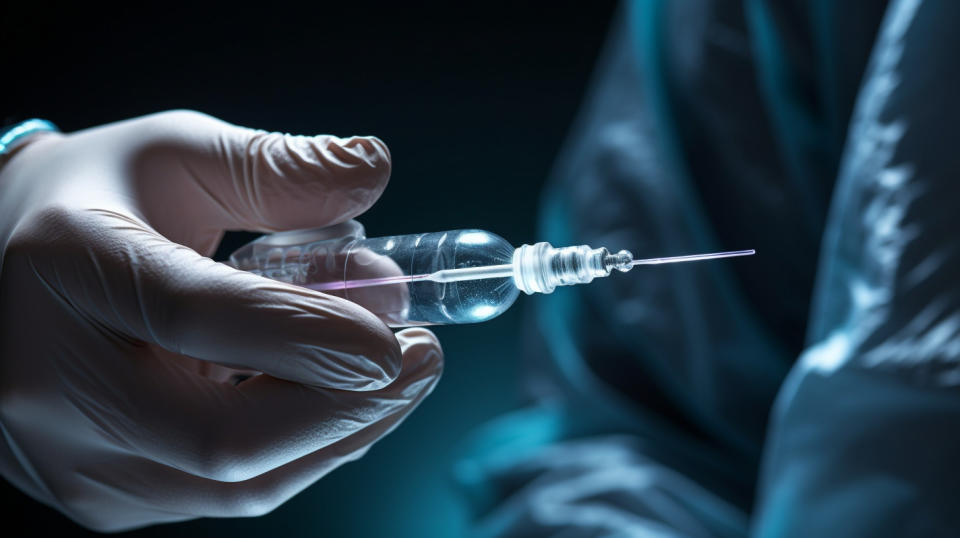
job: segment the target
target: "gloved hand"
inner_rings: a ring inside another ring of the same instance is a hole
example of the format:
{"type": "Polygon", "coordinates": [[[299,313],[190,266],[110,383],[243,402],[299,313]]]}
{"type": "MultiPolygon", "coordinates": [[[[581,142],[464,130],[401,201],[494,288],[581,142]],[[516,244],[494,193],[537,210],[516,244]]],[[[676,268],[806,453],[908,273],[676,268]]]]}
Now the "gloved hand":
{"type": "Polygon", "coordinates": [[[350,218],[369,208],[386,186],[391,162],[386,146],[376,138],[302,137],[267,133],[233,126],[195,112],[177,110],[65,135],[49,133],[26,142],[0,170],[0,471],[12,484],[85,526],[99,530],[116,530],[204,516],[248,516],[265,514],[342,463],[358,458],[377,440],[394,428],[436,385],[442,366],[442,353],[434,335],[420,328],[394,334],[371,313],[346,300],[242,272],[208,259],[226,229],[267,231],[322,226],[350,218]],[[227,366],[264,372],[235,384],[227,366]]]}

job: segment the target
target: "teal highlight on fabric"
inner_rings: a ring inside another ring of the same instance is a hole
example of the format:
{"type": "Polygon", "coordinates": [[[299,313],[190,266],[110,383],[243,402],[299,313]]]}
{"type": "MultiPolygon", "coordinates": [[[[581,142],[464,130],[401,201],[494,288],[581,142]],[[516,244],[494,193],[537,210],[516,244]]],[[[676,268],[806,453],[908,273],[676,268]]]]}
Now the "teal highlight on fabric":
{"type": "Polygon", "coordinates": [[[42,119],[32,118],[9,127],[0,134],[0,155],[10,152],[18,145],[30,135],[40,132],[59,132],[59,129],[50,121],[42,119]]]}

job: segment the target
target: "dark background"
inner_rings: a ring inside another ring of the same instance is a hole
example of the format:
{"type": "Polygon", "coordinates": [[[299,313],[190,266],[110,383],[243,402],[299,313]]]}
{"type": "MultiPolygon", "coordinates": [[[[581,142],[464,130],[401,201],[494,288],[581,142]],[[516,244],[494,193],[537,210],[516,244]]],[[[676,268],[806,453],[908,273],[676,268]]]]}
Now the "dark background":
{"type": "MultiPolygon", "coordinates": [[[[390,146],[394,161],[392,182],[379,203],[361,218],[370,236],[477,227],[497,232],[515,244],[534,241],[539,192],[577,108],[615,7],[614,2],[516,3],[416,7],[354,3],[289,5],[281,3],[141,7],[99,10],[84,3],[65,5],[34,1],[5,3],[0,12],[0,41],[3,50],[0,112],[8,122],[35,116],[50,119],[67,131],[171,108],[193,108],[241,125],[304,134],[376,134],[390,146]]],[[[521,309],[530,298],[521,297],[514,309],[486,324],[435,329],[446,350],[446,374],[433,395],[394,433],[376,445],[364,459],[338,469],[271,514],[257,519],[207,520],[153,527],[130,533],[135,536],[210,535],[351,536],[455,536],[464,530],[466,511],[449,478],[458,441],[475,426],[519,403],[519,352],[521,309]]],[[[35,535],[81,535],[85,531],[2,482],[4,527],[35,535]]],[[[220,253],[228,252],[253,235],[229,235],[220,253]]]]}

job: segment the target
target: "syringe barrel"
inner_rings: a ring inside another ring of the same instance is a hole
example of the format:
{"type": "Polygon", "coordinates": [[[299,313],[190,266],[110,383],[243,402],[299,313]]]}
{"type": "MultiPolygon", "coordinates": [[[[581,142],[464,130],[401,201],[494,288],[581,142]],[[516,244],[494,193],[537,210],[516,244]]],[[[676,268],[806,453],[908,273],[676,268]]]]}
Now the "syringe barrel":
{"type": "Polygon", "coordinates": [[[436,282],[425,279],[397,282],[390,281],[395,277],[428,275],[444,270],[510,264],[514,249],[508,242],[492,233],[474,229],[367,238],[358,222],[350,221],[336,227],[310,231],[282,232],[265,236],[242,247],[231,256],[230,263],[236,267],[278,280],[315,289],[353,301],[379,316],[384,322],[393,327],[481,322],[497,316],[511,306],[519,292],[511,277],[479,279],[450,282],[436,282]],[[375,279],[387,279],[378,285],[368,285],[375,279]]]}

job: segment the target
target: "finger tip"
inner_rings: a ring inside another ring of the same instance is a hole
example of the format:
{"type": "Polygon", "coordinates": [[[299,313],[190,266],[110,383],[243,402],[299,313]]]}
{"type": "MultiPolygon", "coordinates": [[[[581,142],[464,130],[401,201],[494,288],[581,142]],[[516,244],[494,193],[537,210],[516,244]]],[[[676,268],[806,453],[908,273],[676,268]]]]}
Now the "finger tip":
{"type": "Polygon", "coordinates": [[[396,337],[402,348],[405,343],[413,343],[421,341],[428,342],[432,345],[442,350],[441,344],[438,337],[433,332],[426,328],[422,327],[415,327],[404,329],[396,333],[396,337]]]}
{"type": "Polygon", "coordinates": [[[329,149],[347,157],[351,165],[360,165],[368,171],[378,172],[371,176],[384,183],[389,176],[392,164],[392,156],[387,146],[380,138],[371,135],[365,136],[353,136],[344,139],[320,134],[316,139],[326,144],[329,149]]]}
{"type": "Polygon", "coordinates": [[[371,135],[363,137],[367,140],[374,146],[380,155],[383,160],[388,164],[392,163],[392,156],[390,152],[389,148],[385,142],[381,138],[371,135]]]}
{"type": "Polygon", "coordinates": [[[361,339],[368,344],[363,363],[367,366],[360,374],[365,380],[366,390],[374,390],[385,386],[391,383],[399,376],[402,369],[403,353],[401,344],[391,330],[378,318],[361,307],[350,303],[347,307],[355,311],[352,318],[360,332],[364,333],[361,339]]]}
{"type": "Polygon", "coordinates": [[[340,149],[332,150],[341,157],[342,163],[347,163],[338,170],[341,180],[338,184],[342,189],[347,199],[341,206],[345,211],[338,219],[343,220],[354,217],[367,211],[380,197],[386,189],[391,176],[392,164],[390,152],[381,140],[372,136],[356,136],[346,139],[339,139],[332,143],[340,149]]]}
{"type": "MultiPolygon", "coordinates": [[[[268,281],[261,301],[275,306],[267,311],[272,314],[269,322],[273,336],[270,342],[283,342],[280,350],[273,344],[273,359],[259,369],[280,377],[316,386],[359,391],[376,390],[390,384],[401,374],[402,350],[393,332],[374,315],[356,304],[337,297],[285,284],[268,281]],[[277,360],[280,355],[290,360],[277,360]]],[[[261,347],[268,344],[261,339],[255,339],[261,347]]]]}
{"type": "Polygon", "coordinates": [[[364,149],[364,160],[372,171],[371,186],[370,190],[381,195],[389,182],[392,170],[392,156],[386,144],[381,140],[374,136],[369,136],[362,139],[367,143],[363,145],[364,149]]]}
{"type": "Polygon", "coordinates": [[[435,371],[439,374],[443,369],[444,356],[442,347],[439,340],[433,332],[423,328],[411,328],[400,332],[396,335],[405,360],[414,359],[419,365],[435,371]]]}

